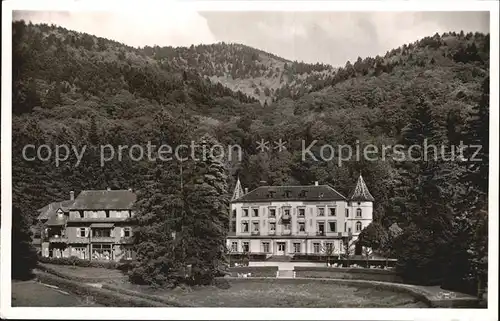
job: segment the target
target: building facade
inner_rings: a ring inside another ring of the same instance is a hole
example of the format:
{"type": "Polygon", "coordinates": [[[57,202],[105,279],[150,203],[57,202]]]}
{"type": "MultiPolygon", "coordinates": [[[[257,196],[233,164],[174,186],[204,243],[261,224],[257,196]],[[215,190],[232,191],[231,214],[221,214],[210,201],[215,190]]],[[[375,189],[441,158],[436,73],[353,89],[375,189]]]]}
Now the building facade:
{"type": "Polygon", "coordinates": [[[347,198],[328,185],[315,184],[306,186],[261,186],[245,194],[238,179],[231,203],[230,216],[230,230],[227,242],[228,247],[232,253],[247,253],[266,254],[270,256],[289,256],[299,254],[342,254],[352,246],[353,252],[362,250],[354,246],[361,231],[372,222],[374,198],[369,192],[363,179],[360,175],[351,197],[347,198]]]}
{"type": "Polygon", "coordinates": [[[132,242],[132,227],[129,220],[134,214],[132,208],[137,196],[130,190],[88,190],[82,192],[75,198],[70,193],[70,200],[52,203],[41,209],[38,218],[39,235],[35,235],[34,244],[40,243],[40,255],[47,257],[69,257],[73,256],[83,259],[108,261],[110,260],[133,259],[133,253],[131,248],[132,242]]]}

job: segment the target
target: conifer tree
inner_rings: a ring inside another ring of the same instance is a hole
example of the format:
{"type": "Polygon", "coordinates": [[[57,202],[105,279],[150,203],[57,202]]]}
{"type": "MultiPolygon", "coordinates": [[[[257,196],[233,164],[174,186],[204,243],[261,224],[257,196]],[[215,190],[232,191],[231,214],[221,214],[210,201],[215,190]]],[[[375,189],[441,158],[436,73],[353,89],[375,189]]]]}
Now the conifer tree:
{"type": "Polygon", "coordinates": [[[31,221],[29,218],[29,214],[22,211],[18,206],[14,205],[12,212],[12,257],[11,264],[12,270],[11,275],[13,279],[29,279],[32,275],[32,270],[36,267],[37,261],[36,253],[32,245],[32,242],[30,229],[31,221]]]}

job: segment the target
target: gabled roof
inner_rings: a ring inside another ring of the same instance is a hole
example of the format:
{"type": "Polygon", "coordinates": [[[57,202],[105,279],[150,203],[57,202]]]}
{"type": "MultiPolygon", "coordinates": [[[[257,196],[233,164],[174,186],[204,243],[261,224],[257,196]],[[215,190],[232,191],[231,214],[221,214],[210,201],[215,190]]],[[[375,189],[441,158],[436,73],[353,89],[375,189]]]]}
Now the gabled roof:
{"type": "Polygon", "coordinates": [[[373,197],[370,193],[361,175],[359,177],[355,188],[349,199],[349,200],[354,201],[369,201],[374,202],[374,198],[373,197]]]}
{"type": "Polygon", "coordinates": [[[58,211],[60,210],[56,210],[53,215],[51,215],[46,224],[50,226],[65,225],[65,224],[67,220],[67,216],[65,215],[64,214],[65,211],[63,211],[63,215],[61,216],[58,215],[58,211]]]}
{"type": "Polygon", "coordinates": [[[49,204],[38,210],[40,214],[39,215],[37,219],[40,220],[48,220],[52,217],[57,215],[56,214],[58,209],[62,209],[64,212],[68,212],[70,207],[73,203],[75,201],[71,200],[64,200],[66,201],[54,202],[49,204]]]}
{"type": "Polygon", "coordinates": [[[130,210],[135,202],[136,200],[136,194],[129,190],[87,190],[81,192],[75,200],[70,209],[81,210],[130,210]]]}
{"type": "Polygon", "coordinates": [[[255,189],[237,199],[231,202],[255,202],[262,201],[266,202],[275,201],[338,201],[347,200],[344,196],[328,185],[307,185],[303,186],[262,186],[255,189]]]}

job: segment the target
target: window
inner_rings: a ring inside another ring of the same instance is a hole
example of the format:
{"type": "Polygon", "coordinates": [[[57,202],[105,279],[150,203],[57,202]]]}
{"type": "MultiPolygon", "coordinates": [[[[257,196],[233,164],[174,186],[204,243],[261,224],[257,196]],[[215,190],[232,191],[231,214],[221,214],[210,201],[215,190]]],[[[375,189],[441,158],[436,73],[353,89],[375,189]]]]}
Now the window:
{"type": "Polygon", "coordinates": [[[293,243],[294,253],[300,253],[301,245],[301,243],[293,243]]]}
{"type": "Polygon", "coordinates": [[[259,215],[259,209],[253,209],[253,217],[258,217],[259,215]]]}
{"type": "Polygon", "coordinates": [[[349,209],[345,209],[345,217],[349,217],[349,209]]]}
{"type": "Polygon", "coordinates": [[[290,209],[285,209],[284,211],[284,215],[290,215],[290,209]]]}
{"type": "Polygon", "coordinates": [[[270,251],[270,243],[268,242],[262,242],[262,252],[267,253],[271,252],[270,251]]]}
{"type": "Polygon", "coordinates": [[[247,222],[242,222],[242,232],[249,232],[249,223],[247,222]]]}
{"type": "Polygon", "coordinates": [[[232,224],[231,222],[231,230],[229,230],[233,233],[236,233],[236,225],[234,221],[232,224]]]}
{"type": "Polygon", "coordinates": [[[358,221],[357,223],[356,221],[356,232],[360,232],[362,229],[362,223],[358,221]]]}
{"type": "Polygon", "coordinates": [[[284,230],[290,230],[291,226],[288,222],[287,224],[284,224],[284,230]]]}
{"type": "Polygon", "coordinates": [[[347,232],[347,223],[344,223],[344,231],[347,232]]]}
{"type": "Polygon", "coordinates": [[[84,228],[79,228],[78,231],[78,236],[81,237],[86,237],[86,229],[84,228]]]}
{"type": "Polygon", "coordinates": [[[72,256],[75,256],[81,259],[86,259],[86,247],[74,247],[72,250],[72,256]]]}
{"type": "Polygon", "coordinates": [[[332,222],[328,222],[329,226],[329,231],[331,232],[335,232],[337,231],[336,226],[336,222],[334,221],[332,222]]]}
{"type": "Polygon", "coordinates": [[[313,243],[313,252],[315,253],[319,253],[320,251],[320,243],[313,243]]]}
{"type": "Polygon", "coordinates": [[[80,211],[78,212],[80,217],[80,218],[84,218],[84,211],[80,211]]]}
{"type": "Polygon", "coordinates": [[[248,217],[248,209],[243,209],[243,215],[241,216],[245,217],[248,217]]]}
{"type": "Polygon", "coordinates": [[[109,218],[110,217],[110,213],[109,210],[106,210],[105,213],[106,218],[109,218]]]}
{"type": "Polygon", "coordinates": [[[362,211],[359,207],[356,211],[356,217],[362,217],[362,211]]]}
{"type": "Polygon", "coordinates": [[[325,215],[324,210],[326,209],[322,208],[318,208],[318,216],[324,216],[325,215]]]}
{"type": "Polygon", "coordinates": [[[332,216],[336,216],[336,208],[329,208],[329,215],[332,216]]]}
{"type": "Polygon", "coordinates": [[[107,228],[106,229],[102,228],[94,228],[96,229],[92,229],[92,237],[111,237],[111,229],[107,228]]]}
{"type": "Polygon", "coordinates": [[[349,227],[348,230],[349,233],[353,232],[352,231],[351,227],[349,227]]]}
{"type": "Polygon", "coordinates": [[[112,259],[112,255],[111,244],[92,244],[92,259],[99,260],[110,260],[112,259]]]}
{"type": "Polygon", "coordinates": [[[243,252],[249,252],[249,242],[243,242],[243,252]]]}
{"type": "Polygon", "coordinates": [[[324,227],[324,223],[318,223],[318,233],[319,235],[323,235],[325,231],[324,227]]]}
{"type": "Polygon", "coordinates": [[[236,210],[232,210],[232,218],[236,218],[236,210]]]}
{"type": "Polygon", "coordinates": [[[253,230],[254,232],[258,232],[259,230],[259,222],[253,222],[253,230]]]}
{"type": "Polygon", "coordinates": [[[237,252],[238,250],[238,242],[232,242],[231,245],[231,251],[233,252],[237,252]]]}
{"type": "Polygon", "coordinates": [[[305,229],[305,223],[300,223],[298,224],[299,226],[299,232],[303,232],[307,231],[305,229]]]}
{"type": "Polygon", "coordinates": [[[275,231],[276,225],[276,223],[272,222],[271,221],[269,228],[270,231],[275,231]]]}
{"type": "Polygon", "coordinates": [[[299,208],[298,211],[298,216],[300,217],[304,217],[305,215],[305,209],[303,208],[299,208]]]}
{"type": "Polygon", "coordinates": [[[276,217],[276,209],[272,208],[274,209],[269,209],[269,217],[276,217]]]}
{"type": "Polygon", "coordinates": [[[127,260],[132,260],[132,249],[130,247],[126,247],[124,251],[124,259],[127,260]]]}
{"type": "Polygon", "coordinates": [[[132,231],[130,227],[126,227],[123,229],[124,233],[123,236],[126,237],[131,237],[132,235],[132,231]]]}

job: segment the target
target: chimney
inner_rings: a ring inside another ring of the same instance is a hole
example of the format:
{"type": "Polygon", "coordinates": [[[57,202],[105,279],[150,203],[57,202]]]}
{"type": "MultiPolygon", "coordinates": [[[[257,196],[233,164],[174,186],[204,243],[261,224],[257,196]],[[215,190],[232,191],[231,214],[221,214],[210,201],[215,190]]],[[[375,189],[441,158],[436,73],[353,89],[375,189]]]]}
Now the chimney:
{"type": "Polygon", "coordinates": [[[244,194],[247,194],[248,192],[248,188],[244,188],[244,194]]]}
{"type": "Polygon", "coordinates": [[[318,186],[319,185],[318,181],[315,181],[314,184],[316,186],[318,186]]]}
{"type": "Polygon", "coordinates": [[[70,191],[70,200],[74,200],[74,191],[70,191]]]}

